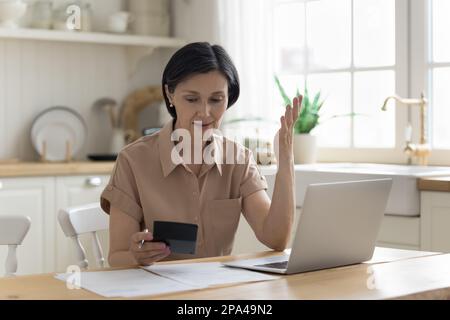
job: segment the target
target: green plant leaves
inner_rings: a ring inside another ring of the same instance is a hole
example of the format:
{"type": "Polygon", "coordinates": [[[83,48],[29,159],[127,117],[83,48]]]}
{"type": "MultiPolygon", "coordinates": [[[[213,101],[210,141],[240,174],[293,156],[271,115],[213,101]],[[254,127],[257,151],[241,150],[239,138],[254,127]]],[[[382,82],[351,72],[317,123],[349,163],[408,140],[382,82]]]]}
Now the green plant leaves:
{"type": "Polygon", "coordinates": [[[275,82],[277,86],[284,101],[285,106],[292,104],[290,99],[287,95],[279,80],[277,76],[275,76],[275,82]]]}
{"type": "MultiPolygon", "coordinates": [[[[297,134],[307,134],[311,132],[319,123],[319,119],[320,117],[319,112],[325,101],[320,101],[321,93],[322,92],[318,92],[311,101],[307,87],[305,82],[305,90],[303,95],[302,108],[300,113],[298,119],[294,125],[294,132],[297,134]]],[[[277,76],[275,76],[275,82],[279,90],[284,102],[285,107],[292,104],[292,100],[287,95],[277,76]]],[[[301,95],[297,87],[297,96],[301,95]]]]}

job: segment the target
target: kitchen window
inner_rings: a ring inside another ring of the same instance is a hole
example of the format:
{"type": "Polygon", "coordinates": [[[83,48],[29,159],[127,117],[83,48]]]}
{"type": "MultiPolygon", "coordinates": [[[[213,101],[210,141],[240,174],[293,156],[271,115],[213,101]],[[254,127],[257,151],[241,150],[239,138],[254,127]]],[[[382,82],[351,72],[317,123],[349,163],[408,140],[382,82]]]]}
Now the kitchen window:
{"type": "Polygon", "coordinates": [[[286,1],[278,0],[274,13],[275,71],[291,96],[298,86],[302,92],[305,81],[310,92],[314,93],[320,90],[326,101],[322,110],[323,123],[315,129],[321,150],[338,160],[351,157],[352,152],[365,149],[374,150],[396,150],[397,140],[396,118],[405,117],[407,113],[392,106],[385,112],[380,111],[385,97],[402,90],[397,89],[405,86],[405,59],[399,56],[405,52],[406,38],[405,30],[396,24],[406,21],[407,10],[402,11],[401,5],[406,5],[406,1],[378,0],[331,0],[309,1],[286,1]],[[348,115],[333,119],[334,115],[348,115]]]}
{"type": "Polygon", "coordinates": [[[408,158],[404,151],[408,122],[413,126],[412,141],[418,143],[420,130],[419,111],[418,106],[408,107],[389,102],[387,112],[382,112],[381,107],[386,97],[396,93],[403,97],[418,98],[423,91],[429,100],[428,135],[432,150],[429,165],[450,165],[450,126],[446,125],[450,117],[450,91],[445,87],[450,81],[450,46],[448,40],[450,0],[274,0],[222,1],[223,28],[226,34],[223,43],[231,52],[241,72],[243,85],[241,107],[231,111],[242,116],[262,116],[277,120],[282,112],[282,100],[271,78],[273,74],[277,74],[289,95],[294,96],[297,86],[302,92],[305,81],[311,94],[320,90],[327,101],[322,110],[325,122],[316,128],[314,133],[319,137],[319,161],[325,162],[348,161],[356,162],[407,163],[408,158]],[[357,114],[328,120],[334,115],[357,114]],[[246,28],[235,28],[245,23],[246,28]]]}
{"type": "Polygon", "coordinates": [[[429,49],[429,56],[427,70],[429,83],[428,90],[430,92],[431,112],[430,116],[431,132],[431,137],[433,146],[438,149],[450,149],[450,91],[448,87],[450,80],[450,44],[449,40],[450,22],[449,18],[450,10],[450,1],[446,0],[430,0],[428,8],[430,21],[427,23],[430,30],[429,49]]]}
{"type": "MultiPolygon", "coordinates": [[[[410,32],[409,59],[409,71],[410,77],[409,90],[417,96],[423,89],[429,100],[429,109],[427,123],[430,143],[432,148],[430,164],[450,165],[450,129],[448,124],[450,117],[450,92],[448,88],[450,81],[450,45],[448,40],[450,27],[450,21],[448,17],[450,13],[450,0],[409,0],[409,28],[410,32]]],[[[418,140],[419,116],[417,111],[410,115],[416,134],[418,140]]]]}

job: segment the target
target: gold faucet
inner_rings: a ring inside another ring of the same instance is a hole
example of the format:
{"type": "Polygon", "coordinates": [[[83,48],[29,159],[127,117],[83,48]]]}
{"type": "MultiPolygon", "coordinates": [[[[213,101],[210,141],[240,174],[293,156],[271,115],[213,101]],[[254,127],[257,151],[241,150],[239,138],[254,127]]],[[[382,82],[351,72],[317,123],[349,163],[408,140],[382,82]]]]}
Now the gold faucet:
{"type": "Polygon", "coordinates": [[[402,98],[397,95],[387,97],[384,102],[382,109],[382,111],[386,111],[388,101],[393,99],[402,104],[408,106],[415,105],[419,105],[420,109],[420,144],[415,144],[410,141],[406,141],[406,146],[403,151],[410,157],[417,157],[420,165],[426,166],[428,163],[428,158],[431,153],[431,148],[427,141],[427,130],[426,126],[427,118],[426,109],[428,101],[422,92],[420,99],[409,99],[402,98]]]}

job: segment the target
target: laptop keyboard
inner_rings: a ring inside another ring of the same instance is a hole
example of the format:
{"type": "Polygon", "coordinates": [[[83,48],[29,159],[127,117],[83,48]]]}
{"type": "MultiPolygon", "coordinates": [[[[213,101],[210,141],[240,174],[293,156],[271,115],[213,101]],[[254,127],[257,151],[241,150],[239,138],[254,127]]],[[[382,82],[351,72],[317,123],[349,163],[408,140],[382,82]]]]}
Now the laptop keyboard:
{"type": "Polygon", "coordinates": [[[288,261],[281,261],[283,262],[269,263],[260,265],[256,265],[256,266],[261,267],[266,267],[280,269],[286,269],[287,267],[288,261]]]}

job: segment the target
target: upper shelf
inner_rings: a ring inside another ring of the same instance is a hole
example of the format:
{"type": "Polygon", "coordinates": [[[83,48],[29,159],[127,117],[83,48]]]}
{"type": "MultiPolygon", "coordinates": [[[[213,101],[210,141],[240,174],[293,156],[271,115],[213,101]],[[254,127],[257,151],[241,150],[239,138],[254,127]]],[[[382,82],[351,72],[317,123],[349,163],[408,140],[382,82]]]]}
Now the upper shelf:
{"type": "Polygon", "coordinates": [[[160,47],[175,48],[183,46],[186,42],[185,40],[174,38],[147,36],[141,36],[125,34],[116,34],[93,32],[77,32],[50,30],[38,29],[8,29],[0,28],[0,39],[16,39],[33,40],[50,41],[65,42],[86,43],[112,45],[128,46],[147,47],[155,48],[160,47]]]}
{"type": "Polygon", "coordinates": [[[46,41],[80,43],[111,45],[122,46],[127,48],[128,55],[129,71],[130,76],[135,72],[139,62],[144,57],[151,54],[156,48],[179,48],[186,44],[186,40],[175,38],[151,36],[142,36],[126,34],[117,34],[94,32],[77,32],[39,29],[29,29],[25,28],[11,29],[0,28],[0,39],[8,39],[31,40],[46,41]]]}

